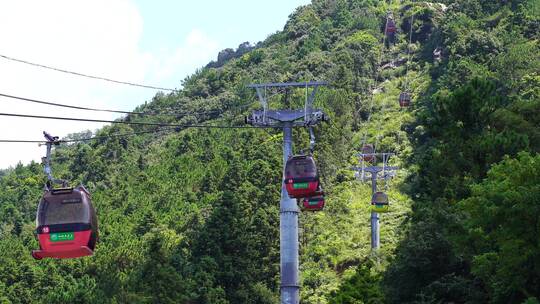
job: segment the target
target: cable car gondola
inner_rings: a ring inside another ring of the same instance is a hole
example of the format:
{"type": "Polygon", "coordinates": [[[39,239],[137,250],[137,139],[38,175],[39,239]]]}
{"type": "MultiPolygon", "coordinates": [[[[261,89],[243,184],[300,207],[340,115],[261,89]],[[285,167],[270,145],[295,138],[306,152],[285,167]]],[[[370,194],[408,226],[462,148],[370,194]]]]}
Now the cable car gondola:
{"type": "Polygon", "coordinates": [[[316,195],[310,197],[306,197],[302,199],[302,204],[303,210],[308,211],[320,211],[324,208],[325,204],[325,199],[324,194],[321,190],[321,192],[317,192],[316,195]]]}
{"type": "Polygon", "coordinates": [[[372,206],[372,211],[380,213],[388,212],[389,210],[389,202],[387,194],[383,192],[377,192],[373,194],[371,202],[372,206]]]}
{"type": "Polygon", "coordinates": [[[319,186],[319,178],[315,162],[311,155],[298,155],[288,158],[285,168],[285,179],[284,181],[288,195],[292,198],[299,198],[312,196],[317,190],[319,186]]]}
{"type": "Polygon", "coordinates": [[[388,17],[387,20],[385,28],[385,33],[389,42],[390,43],[394,43],[395,39],[395,35],[397,31],[397,29],[396,25],[394,21],[391,17],[388,17]]]}
{"type": "Polygon", "coordinates": [[[363,161],[370,162],[374,161],[376,160],[376,156],[374,155],[375,151],[375,149],[373,145],[371,144],[364,144],[361,151],[363,161]]]}
{"type": "Polygon", "coordinates": [[[32,255],[35,259],[50,258],[56,258],[60,259],[69,258],[75,258],[92,255],[98,238],[98,227],[97,218],[88,191],[82,186],[75,188],[62,188],[46,190],[39,204],[37,213],[36,224],[36,231],[38,240],[40,245],[40,249],[32,251],[32,255]]]}
{"type": "Polygon", "coordinates": [[[386,27],[386,34],[389,35],[396,33],[397,29],[396,25],[393,19],[392,18],[388,18],[387,20],[386,27]]]}
{"type": "Polygon", "coordinates": [[[411,101],[411,97],[409,93],[405,91],[401,93],[400,92],[399,99],[399,104],[401,108],[408,107],[410,106],[411,101]]]}

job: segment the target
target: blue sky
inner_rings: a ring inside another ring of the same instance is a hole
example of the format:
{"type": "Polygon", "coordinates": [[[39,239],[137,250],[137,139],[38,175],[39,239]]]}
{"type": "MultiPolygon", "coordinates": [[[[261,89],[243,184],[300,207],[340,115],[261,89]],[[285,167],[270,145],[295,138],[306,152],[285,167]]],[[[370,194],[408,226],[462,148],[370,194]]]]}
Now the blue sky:
{"type": "Polygon", "coordinates": [[[289,15],[299,6],[304,5],[310,2],[306,0],[285,0],[263,1],[234,0],[230,1],[203,0],[193,1],[177,1],[171,0],[159,1],[152,1],[136,0],[136,4],[140,9],[144,22],[144,28],[141,42],[144,49],[157,51],[161,47],[173,47],[194,28],[199,29],[217,42],[221,48],[234,47],[245,41],[256,42],[263,40],[270,34],[282,29],[289,15]]]}
{"type": "MultiPolygon", "coordinates": [[[[309,4],[309,0],[280,0],[261,2],[243,0],[221,1],[200,0],[196,1],[86,0],[20,0],[16,1],[0,1],[0,40],[2,44],[1,55],[72,71],[124,81],[178,89],[183,79],[217,57],[219,51],[228,47],[235,48],[243,41],[256,42],[263,40],[269,35],[283,28],[290,14],[299,6],[309,4]]],[[[114,84],[30,66],[0,58],[0,93],[52,102],[81,106],[125,110],[131,110],[136,106],[152,99],[157,91],[114,84]]],[[[92,123],[1,117],[0,128],[4,131],[0,139],[41,140],[43,130],[61,137],[68,134],[102,127],[104,123],[92,123]]],[[[0,112],[10,113],[100,119],[107,120],[115,119],[119,115],[56,108],[0,97],[0,112]]],[[[1,168],[40,159],[43,154],[43,148],[36,145],[0,143],[3,152],[0,161],[1,168]]]]}
{"type": "MultiPolygon", "coordinates": [[[[174,50],[183,49],[182,53],[188,53],[198,46],[202,51],[196,56],[186,56],[194,58],[190,63],[182,62],[182,66],[175,69],[174,73],[161,71],[148,75],[147,81],[154,82],[159,81],[164,86],[177,87],[185,77],[195,71],[199,67],[216,58],[219,51],[226,48],[235,48],[241,43],[247,41],[255,43],[263,40],[271,34],[283,29],[288,17],[299,6],[309,4],[310,0],[278,0],[270,2],[241,0],[223,1],[204,0],[194,1],[175,1],[171,0],[155,1],[133,0],[142,15],[143,23],[143,29],[140,44],[141,50],[154,54],[164,58],[173,57],[174,50]],[[167,74],[166,80],[162,78],[163,73],[167,74]]],[[[177,65],[179,58],[171,65],[177,65]]]]}

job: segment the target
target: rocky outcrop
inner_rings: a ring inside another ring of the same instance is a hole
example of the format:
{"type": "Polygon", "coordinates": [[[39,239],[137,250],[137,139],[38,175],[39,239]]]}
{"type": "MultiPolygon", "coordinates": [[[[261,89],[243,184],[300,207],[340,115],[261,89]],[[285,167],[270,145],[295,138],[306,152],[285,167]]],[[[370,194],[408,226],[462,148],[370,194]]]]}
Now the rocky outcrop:
{"type": "Polygon", "coordinates": [[[240,44],[236,50],[231,48],[227,48],[223,50],[218,53],[217,61],[213,61],[206,65],[207,68],[218,68],[224,65],[224,64],[232,59],[240,57],[246,53],[256,48],[256,45],[252,45],[250,42],[245,42],[240,44]]]}

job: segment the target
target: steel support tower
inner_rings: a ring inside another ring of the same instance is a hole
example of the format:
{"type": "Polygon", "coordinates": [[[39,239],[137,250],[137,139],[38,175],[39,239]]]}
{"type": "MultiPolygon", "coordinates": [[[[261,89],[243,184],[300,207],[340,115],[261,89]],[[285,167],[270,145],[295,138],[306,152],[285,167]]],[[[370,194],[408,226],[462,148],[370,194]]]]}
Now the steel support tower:
{"type": "Polygon", "coordinates": [[[248,87],[255,88],[263,109],[255,111],[245,119],[247,123],[253,126],[283,128],[283,172],[281,190],[280,213],[280,266],[281,280],[280,291],[282,304],[299,304],[299,254],[298,231],[298,216],[299,210],[296,200],[289,197],[284,183],[285,173],[285,165],[289,157],[293,155],[292,128],[297,127],[310,127],[328,119],[321,110],[313,109],[313,104],[318,88],[328,84],[325,82],[306,82],[302,83],[270,83],[249,85],[248,87]],[[267,89],[278,88],[291,88],[306,88],[306,99],[304,109],[296,110],[268,110],[267,89]],[[312,89],[310,94],[307,93],[310,88],[312,89]]]}
{"type": "MultiPolygon", "coordinates": [[[[393,153],[361,153],[359,154],[361,166],[352,168],[353,170],[357,171],[358,177],[361,181],[367,181],[366,173],[372,174],[370,176],[372,191],[372,195],[377,192],[377,180],[382,179],[386,180],[395,175],[395,171],[399,169],[397,166],[388,166],[388,162],[393,153]],[[364,161],[365,158],[382,159],[382,165],[380,166],[371,164],[370,162],[364,161]],[[369,162],[368,166],[364,165],[369,162]],[[382,175],[378,174],[382,173],[382,175]]],[[[377,250],[380,246],[380,222],[379,213],[372,211],[370,220],[371,222],[371,250],[377,250]]]]}

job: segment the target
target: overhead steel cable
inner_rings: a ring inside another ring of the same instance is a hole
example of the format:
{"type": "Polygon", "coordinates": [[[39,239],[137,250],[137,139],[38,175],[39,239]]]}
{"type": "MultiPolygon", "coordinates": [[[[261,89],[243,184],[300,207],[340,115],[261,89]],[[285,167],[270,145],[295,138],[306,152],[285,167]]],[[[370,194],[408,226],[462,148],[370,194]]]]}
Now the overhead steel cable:
{"type": "Polygon", "coordinates": [[[147,113],[140,112],[136,112],[116,110],[105,109],[93,108],[63,104],[56,103],[43,101],[29,98],[16,96],[0,93],[0,96],[3,97],[20,100],[41,104],[59,107],[69,108],[74,109],[81,110],[94,111],[114,113],[125,114],[135,114],[142,115],[140,114],[145,114],[147,113]]]}
{"type": "Polygon", "coordinates": [[[180,131],[180,128],[163,128],[165,129],[160,129],[144,131],[140,131],[127,133],[119,133],[107,135],[91,136],[91,137],[76,139],[62,139],[57,142],[61,143],[71,143],[87,141],[94,140],[102,139],[119,138],[132,136],[146,134],[155,133],[159,133],[173,131],[180,131]]]}
{"type": "MultiPolygon", "coordinates": [[[[39,119],[62,120],[72,121],[89,122],[104,123],[119,124],[138,125],[149,126],[168,127],[191,128],[207,128],[228,129],[251,128],[261,128],[261,127],[241,125],[242,126],[220,125],[191,124],[178,124],[162,123],[142,122],[138,122],[119,120],[109,120],[93,119],[83,118],[63,117],[51,116],[33,115],[10,113],[0,113],[0,116],[13,117],[30,118],[39,119]]],[[[275,127],[269,126],[267,128],[273,128],[275,127]]]]}
{"type": "MultiPolygon", "coordinates": [[[[370,103],[367,120],[366,119],[366,124],[369,124],[371,120],[374,107],[374,89],[378,87],[378,83],[379,83],[378,79],[380,75],[380,67],[382,63],[382,59],[383,57],[386,40],[386,33],[388,29],[388,14],[386,20],[382,42],[381,48],[379,49],[378,60],[376,63],[376,67],[373,72],[373,76],[374,80],[372,84],[367,88],[370,90],[369,95],[369,99],[370,103]]],[[[364,132],[362,142],[362,147],[366,144],[368,129],[367,131],[367,127],[364,132]]]]}
{"type": "MultiPolygon", "coordinates": [[[[76,139],[61,139],[57,142],[61,144],[68,143],[82,142],[86,141],[102,139],[117,138],[126,137],[145,134],[156,133],[168,132],[173,131],[179,131],[181,128],[163,128],[165,129],[160,129],[144,131],[133,132],[127,133],[119,133],[107,135],[93,136],[84,138],[76,139]]],[[[0,143],[34,143],[43,144],[47,142],[43,140],[27,140],[5,139],[0,139],[0,143]]]]}
{"type": "Polygon", "coordinates": [[[42,141],[36,140],[20,140],[4,139],[0,139],[0,143],[45,143],[45,141],[41,140],[42,141]]]}
{"type": "Polygon", "coordinates": [[[29,102],[34,103],[47,105],[51,106],[69,108],[79,110],[114,113],[133,115],[139,115],[162,116],[172,116],[192,114],[208,114],[217,113],[222,110],[213,110],[197,112],[196,111],[174,112],[158,113],[160,112],[145,112],[127,111],[107,109],[93,108],[89,107],[77,106],[65,104],[50,102],[39,100],[23,97],[0,93],[0,97],[15,99],[29,102]]]}
{"type": "Polygon", "coordinates": [[[410,20],[409,39],[407,46],[407,61],[406,66],[405,77],[404,90],[406,91],[410,90],[410,85],[408,77],[409,77],[409,69],[411,58],[411,52],[410,47],[412,43],[412,39],[414,20],[414,12],[411,16],[410,20]]]}
{"type": "Polygon", "coordinates": [[[33,66],[43,68],[60,72],[88,78],[106,81],[114,83],[133,86],[152,89],[158,90],[169,91],[178,91],[175,89],[167,88],[148,85],[131,82],[121,81],[99,76],[96,76],[67,70],[45,65],[27,61],[25,60],[15,58],[0,54],[0,57],[12,61],[22,63],[33,66]]]}

